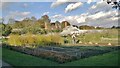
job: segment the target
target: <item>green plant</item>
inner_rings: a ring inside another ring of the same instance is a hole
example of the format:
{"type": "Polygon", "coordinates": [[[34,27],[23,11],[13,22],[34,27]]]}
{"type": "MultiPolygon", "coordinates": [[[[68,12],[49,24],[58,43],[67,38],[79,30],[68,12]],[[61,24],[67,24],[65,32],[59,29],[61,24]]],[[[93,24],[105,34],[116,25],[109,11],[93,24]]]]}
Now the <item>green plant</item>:
{"type": "Polygon", "coordinates": [[[44,45],[42,46],[47,45],[58,45],[63,43],[63,41],[62,37],[56,34],[54,35],[36,35],[28,33],[24,35],[12,35],[11,33],[9,40],[8,38],[8,43],[11,45],[13,45],[24,46],[22,45],[26,46],[39,46],[44,45]]]}

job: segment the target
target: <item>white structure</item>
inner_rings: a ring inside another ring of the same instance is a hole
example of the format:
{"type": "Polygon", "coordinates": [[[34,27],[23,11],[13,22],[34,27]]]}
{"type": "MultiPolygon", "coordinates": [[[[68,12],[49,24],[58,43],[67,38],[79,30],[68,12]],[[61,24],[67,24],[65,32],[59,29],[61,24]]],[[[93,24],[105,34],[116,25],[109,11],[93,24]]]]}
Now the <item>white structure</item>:
{"type": "Polygon", "coordinates": [[[67,26],[67,27],[63,29],[63,31],[59,34],[64,36],[65,35],[71,34],[70,35],[74,33],[75,34],[79,35],[80,33],[84,33],[88,31],[86,30],[81,30],[76,27],[71,26],[67,26]]]}

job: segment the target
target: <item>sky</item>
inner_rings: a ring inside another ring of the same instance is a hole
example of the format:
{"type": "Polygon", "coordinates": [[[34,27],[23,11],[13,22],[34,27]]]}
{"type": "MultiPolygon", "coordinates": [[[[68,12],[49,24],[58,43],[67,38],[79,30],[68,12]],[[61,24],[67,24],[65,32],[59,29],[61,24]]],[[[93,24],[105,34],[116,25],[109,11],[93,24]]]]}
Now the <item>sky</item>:
{"type": "Polygon", "coordinates": [[[65,1],[59,2],[62,0],[57,0],[54,2],[2,2],[1,6],[2,10],[2,14],[0,14],[0,17],[4,18],[6,23],[10,19],[8,18],[12,18],[16,20],[20,20],[18,21],[25,19],[23,18],[29,17],[29,18],[33,16],[37,18],[38,19],[39,19],[44,15],[48,15],[51,20],[51,22],[60,21],[60,22],[63,21],[67,21],[74,25],[79,25],[77,26],[84,25],[99,26],[103,27],[107,27],[118,26],[118,19],[120,15],[118,14],[118,10],[114,9],[112,9],[112,6],[107,4],[105,1],[93,2],[91,1],[93,0],[89,0],[86,2],[68,2],[68,0],[63,0],[65,1]]]}

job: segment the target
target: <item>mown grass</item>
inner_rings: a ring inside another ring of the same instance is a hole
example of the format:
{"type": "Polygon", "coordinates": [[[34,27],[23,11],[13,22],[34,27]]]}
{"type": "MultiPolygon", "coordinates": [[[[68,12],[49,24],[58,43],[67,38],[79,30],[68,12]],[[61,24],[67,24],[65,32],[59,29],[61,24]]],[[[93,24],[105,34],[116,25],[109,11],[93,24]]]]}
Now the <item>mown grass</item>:
{"type": "Polygon", "coordinates": [[[3,58],[2,59],[6,62],[7,62],[12,65],[15,66],[44,66],[48,65],[49,66],[53,65],[57,65],[57,63],[44,59],[35,57],[33,56],[24,54],[10,50],[4,48],[2,49],[3,53],[2,56],[3,58]]]}
{"type": "Polygon", "coordinates": [[[120,54],[118,56],[118,51],[114,51],[116,52],[113,52],[101,55],[91,57],[83,59],[78,60],[73,62],[69,62],[62,65],[66,65],[65,66],[67,65],[72,66],[118,66],[119,64],[118,63],[118,59],[119,61],[118,57],[120,54]]]}
{"type": "Polygon", "coordinates": [[[63,66],[118,66],[118,57],[120,54],[118,54],[118,51],[113,52],[101,55],[91,57],[83,59],[82,59],[75,61],[70,62],[62,64],[59,64],[55,62],[49,60],[36,57],[29,55],[24,54],[10,50],[9,50],[5,48],[3,48],[2,51],[3,51],[3,55],[2,56],[4,61],[9,63],[10,64],[14,66],[60,66],[58,65],[63,66]]]}

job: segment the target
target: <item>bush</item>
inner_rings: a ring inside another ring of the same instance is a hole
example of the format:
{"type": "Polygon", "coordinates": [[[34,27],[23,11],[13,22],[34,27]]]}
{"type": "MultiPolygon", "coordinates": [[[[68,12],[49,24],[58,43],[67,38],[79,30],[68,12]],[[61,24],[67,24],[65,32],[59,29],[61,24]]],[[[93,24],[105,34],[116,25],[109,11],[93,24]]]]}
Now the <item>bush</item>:
{"type": "Polygon", "coordinates": [[[10,45],[14,45],[14,46],[18,45],[22,45],[22,41],[19,35],[10,35],[10,39],[9,37],[8,42],[10,45]]]}

